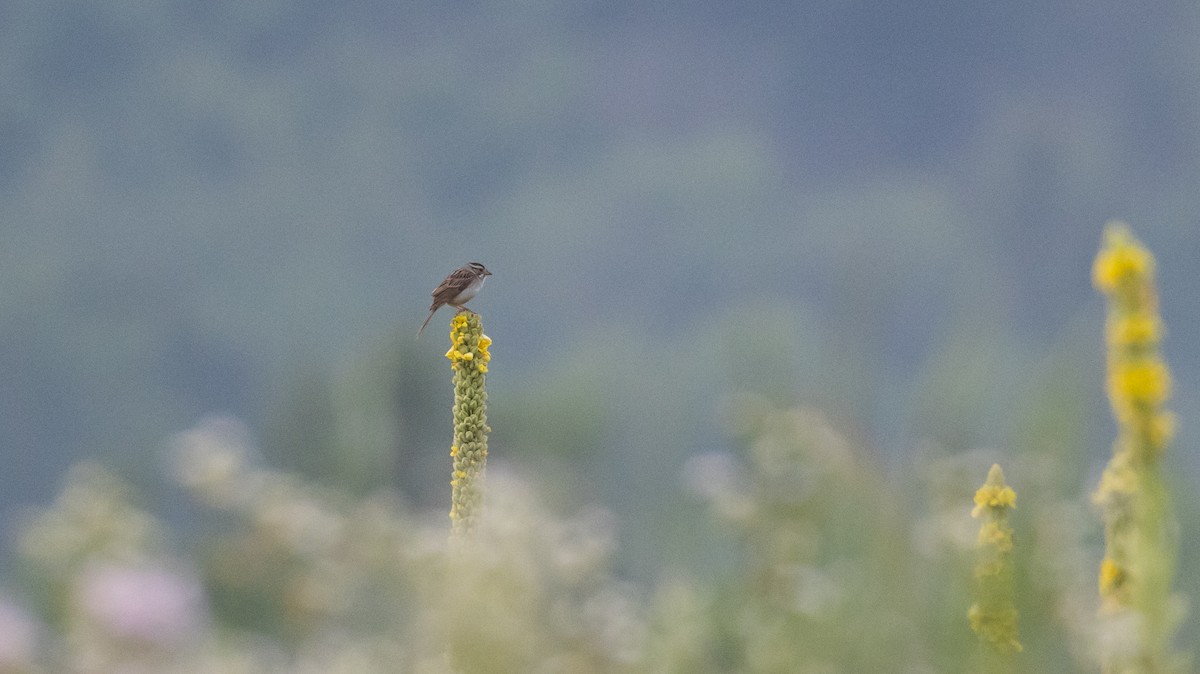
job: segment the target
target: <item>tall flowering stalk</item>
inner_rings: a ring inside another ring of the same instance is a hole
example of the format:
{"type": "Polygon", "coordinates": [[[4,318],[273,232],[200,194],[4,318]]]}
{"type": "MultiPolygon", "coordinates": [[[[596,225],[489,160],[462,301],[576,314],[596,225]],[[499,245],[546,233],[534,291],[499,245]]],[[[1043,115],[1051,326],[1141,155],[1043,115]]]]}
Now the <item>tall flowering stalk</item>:
{"type": "Polygon", "coordinates": [[[1105,231],[1103,246],[1093,265],[1093,283],[1109,300],[1106,328],[1107,356],[1107,392],[1118,428],[1112,456],[1093,497],[1103,514],[1106,548],[1099,573],[1105,673],[1110,674],[1147,674],[1174,671],[1170,648],[1171,634],[1178,617],[1170,586],[1174,568],[1175,537],[1168,492],[1162,475],[1161,460],[1173,434],[1174,416],[1164,408],[1171,390],[1170,374],[1159,350],[1164,328],[1158,310],[1153,256],[1122,223],[1111,223],[1105,231]]]}
{"type": "Polygon", "coordinates": [[[480,514],[483,495],[483,484],[487,454],[487,433],[485,376],[488,370],[490,338],[483,334],[480,316],[472,312],[461,312],[452,319],[451,346],[446,355],[454,372],[454,435],[450,453],[453,459],[451,520],[453,533],[457,535],[471,531],[480,514]]]}
{"type": "Polygon", "coordinates": [[[975,583],[976,601],[968,611],[969,623],[989,651],[984,655],[985,671],[1011,671],[1011,654],[1023,650],[1018,638],[1018,613],[1013,601],[1013,531],[1008,522],[1008,512],[1016,507],[1016,493],[1005,481],[1000,465],[993,465],[989,471],[985,484],[975,493],[972,517],[982,520],[978,541],[978,560],[975,567],[975,583]]]}

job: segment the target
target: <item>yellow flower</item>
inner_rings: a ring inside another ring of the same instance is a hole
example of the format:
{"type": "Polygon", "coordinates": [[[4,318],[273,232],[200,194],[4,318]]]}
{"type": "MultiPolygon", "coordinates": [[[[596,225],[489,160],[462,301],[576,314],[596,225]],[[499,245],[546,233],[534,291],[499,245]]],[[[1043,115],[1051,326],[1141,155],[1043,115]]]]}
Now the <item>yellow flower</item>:
{"type": "Polygon", "coordinates": [[[1016,508],[1016,495],[1013,488],[1003,485],[986,484],[976,491],[974,498],[975,507],[972,511],[972,517],[979,518],[986,508],[1016,508]]]}
{"type": "Polygon", "coordinates": [[[1002,654],[1010,654],[1021,650],[1017,630],[1018,614],[1013,601],[1013,531],[1008,522],[1008,511],[1016,506],[1016,492],[1005,483],[1003,472],[999,465],[993,465],[989,471],[986,482],[975,494],[972,517],[984,518],[978,536],[978,555],[974,570],[977,601],[970,608],[968,616],[971,627],[983,641],[1002,654]]]}
{"type": "Polygon", "coordinates": [[[1128,399],[1131,403],[1145,405],[1159,405],[1169,398],[1171,387],[1170,373],[1165,363],[1158,359],[1141,359],[1116,364],[1110,378],[1111,395],[1115,398],[1120,397],[1128,399]]]}
{"type": "Polygon", "coordinates": [[[1093,282],[1096,288],[1105,292],[1114,292],[1124,280],[1144,276],[1153,271],[1154,260],[1150,253],[1136,241],[1123,223],[1110,223],[1105,233],[1106,247],[1096,258],[1093,267],[1093,282]]]}
{"type": "Polygon", "coordinates": [[[1110,595],[1124,584],[1126,574],[1115,561],[1106,556],[1101,563],[1099,575],[1099,591],[1102,596],[1106,596],[1110,595]]]}

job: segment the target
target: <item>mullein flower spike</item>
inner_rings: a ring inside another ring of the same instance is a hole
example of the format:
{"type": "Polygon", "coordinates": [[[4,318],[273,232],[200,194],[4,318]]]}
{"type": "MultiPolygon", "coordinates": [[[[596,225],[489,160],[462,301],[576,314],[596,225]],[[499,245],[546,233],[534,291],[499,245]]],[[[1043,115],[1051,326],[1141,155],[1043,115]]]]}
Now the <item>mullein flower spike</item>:
{"type": "Polygon", "coordinates": [[[993,465],[988,474],[986,482],[975,494],[972,517],[982,520],[978,541],[978,558],[975,568],[975,602],[968,611],[968,618],[972,629],[988,647],[998,654],[1008,654],[1023,650],[1018,638],[1018,614],[1013,601],[1013,531],[1008,523],[1008,511],[1016,507],[1016,493],[1005,482],[1003,473],[999,465],[993,465]]]}
{"type": "Polygon", "coordinates": [[[487,435],[491,428],[487,427],[485,377],[491,357],[489,350],[491,339],[484,335],[479,315],[472,312],[463,312],[456,315],[451,322],[451,347],[445,355],[450,360],[454,376],[454,435],[450,452],[453,462],[451,485],[452,489],[452,504],[450,512],[453,533],[458,534],[469,532],[480,515],[487,454],[487,435]]]}
{"type": "Polygon", "coordinates": [[[1118,630],[1133,624],[1134,635],[1104,655],[1106,674],[1144,674],[1172,671],[1171,632],[1179,617],[1170,588],[1174,567],[1174,534],[1169,498],[1160,463],[1174,432],[1175,416],[1164,408],[1171,391],[1171,376],[1159,349],[1164,330],[1158,309],[1154,258],[1123,223],[1110,223],[1093,267],[1093,285],[1109,299],[1105,333],[1107,350],[1107,392],[1118,428],[1112,456],[1093,498],[1103,513],[1106,548],[1098,573],[1102,618],[1118,630]]]}

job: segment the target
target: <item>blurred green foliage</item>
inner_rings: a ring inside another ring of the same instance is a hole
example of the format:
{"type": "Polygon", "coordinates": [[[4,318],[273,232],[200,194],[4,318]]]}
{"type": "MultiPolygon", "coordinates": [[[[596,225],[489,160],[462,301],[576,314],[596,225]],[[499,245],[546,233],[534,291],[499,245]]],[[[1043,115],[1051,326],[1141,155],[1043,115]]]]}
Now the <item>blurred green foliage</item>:
{"type": "MultiPolygon", "coordinates": [[[[996,454],[985,450],[953,454],[930,448],[895,480],[815,410],[780,408],[760,396],[744,395],[729,402],[728,422],[739,451],[697,453],[679,469],[697,512],[728,557],[721,569],[664,564],[650,580],[630,580],[615,570],[622,523],[607,510],[588,505],[565,512],[541,497],[534,484],[501,467],[488,470],[487,508],[472,535],[451,540],[444,512],[431,517],[410,510],[388,489],[359,494],[333,489],[259,464],[247,428],[229,418],[212,418],[175,438],[170,457],[171,474],[201,510],[201,529],[182,539],[140,505],[128,483],[92,464],[73,470],[57,502],[26,517],[19,539],[28,591],[20,592],[29,614],[7,599],[3,613],[27,628],[0,652],[0,672],[64,671],[333,672],[761,672],[962,671],[976,649],[966,618],[977,528],[971,519],[971,483],[996,454]]],[[[1078,490],[1063,488],[1065,465],[1055,457],[1032,452],[1008,457],[1011,484],[1027,484],[1013,518],[1012,567],[1025,649],[1014,662],[1023,671],[1092,672],[1097,651],[1095,574],[1097,521],[1078,490]]]]}

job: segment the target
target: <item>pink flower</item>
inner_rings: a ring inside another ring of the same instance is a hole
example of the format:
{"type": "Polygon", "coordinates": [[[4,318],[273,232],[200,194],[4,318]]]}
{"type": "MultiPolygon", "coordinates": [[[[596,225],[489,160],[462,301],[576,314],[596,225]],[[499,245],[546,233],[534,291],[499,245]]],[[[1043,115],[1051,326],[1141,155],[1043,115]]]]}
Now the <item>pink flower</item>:
{"type": "Polygon", "coordinates": [[[84,573],[80,586],[80,604],[85,614],[116,637],[163,646],[169,646],[183,642],[202,625],[204,613],[203,590],[198,580],[191,576],[163,568],[132,568],[107,566],[94,568],[84,573]]]}

